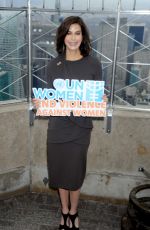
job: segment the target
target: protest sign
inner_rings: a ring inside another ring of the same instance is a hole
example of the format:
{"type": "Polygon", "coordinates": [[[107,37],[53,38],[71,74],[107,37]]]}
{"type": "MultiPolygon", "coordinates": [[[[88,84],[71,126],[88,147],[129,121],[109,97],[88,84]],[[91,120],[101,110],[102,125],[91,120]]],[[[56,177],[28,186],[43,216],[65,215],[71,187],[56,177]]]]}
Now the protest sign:
{"type": "Polygon", "coordinates": [[[106,102],[103,101],[104,89],[104,81],[85,80],[81,80],[73,79],[72,80],[66,79],[65,80],[60,78],[61,79],[55,79],[53,83],[54,88],[33,88],[34,98],[38,100],[38,107],[36,115],[39,116],[70,116],[72,113],[74,116],[95,117],[106,117],[106,102]]]}

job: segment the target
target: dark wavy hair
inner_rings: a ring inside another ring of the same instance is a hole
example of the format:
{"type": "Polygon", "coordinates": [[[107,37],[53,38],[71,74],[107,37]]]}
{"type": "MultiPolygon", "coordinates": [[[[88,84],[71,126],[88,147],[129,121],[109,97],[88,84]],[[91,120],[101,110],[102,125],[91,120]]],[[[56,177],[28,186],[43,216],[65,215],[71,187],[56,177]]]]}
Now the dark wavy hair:
{"type": "Polygon", "coordinates": [[[79,24],[81,28],[82,34],[83,39],[79,48],[82,56],[88,56],[91,50],[91,45],[90,41],[89,34],[87,27],[84,22],[80,17],[76,16],[70,16],[65,19],[64,20],[58,28],[57,30],[56,39],[56,49],[59,55],[60,54],[65,54],[66,48],[64,42],[65,37],[67,34],[71,25],[74,24],[79,24]]]}

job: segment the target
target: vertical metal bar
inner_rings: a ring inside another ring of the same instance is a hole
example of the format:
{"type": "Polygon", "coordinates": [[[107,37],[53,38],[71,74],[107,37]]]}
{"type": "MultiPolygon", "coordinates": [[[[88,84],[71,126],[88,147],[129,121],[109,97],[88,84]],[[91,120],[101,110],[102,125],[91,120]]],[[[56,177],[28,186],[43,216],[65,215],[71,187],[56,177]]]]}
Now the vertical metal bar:
{"type": "Polygon", "coordinates": [[[118,0],[118,6],[117,11],[118,9],[117,18],[117,23],[116,27],[115,42],[114,53],[113,62],[112,79],[111,83],[110,98],[110,103],[109,101],[107,110],[106,125],[106,133],[110,133],[112,128],[112,115],[113,111],[112,109],[114,97],[115,85],[116,66],[117,59],[117,55],[118,39],[119,32],[120,20],[120,14],[121,4],[121,0],[118,0]]]}
{"type": "Polygon", "coordinates": [[[45,8],[45,0],[43,0],[43,8],[45,8]]]}
{"type": "MultiPolygon", "coordinates": [[[[31,119],[31,113],[32,113],[31,109],[32,107],[31,90],[32,84],[32,67],[31,50],[31,44],[32,46],[31,37],[31,0],[28,0],[28,4],[27,8],[28,7],[27,11],[28,21],[28,94],[29,110],[29,123],[31,119]]],[[[29,174],[30,186],[29,184],[30,188],[30,193],[32,190],[32,152],[31,143],[32,145],[31,140],[31,128],[29,128],[29,143],[28,141],[29,147],[28,145],[29,151],[28,149],[29,153],[29,174]]]]}
{"type": "Polygon", "coordinates": [[[72,10],[74,10],[74,0],[72,0],[72,10]]]}
{"type": "Polygon", "coordinates": [[[56,10],[60,10],[60,0],[55,0],[55,8],[56,10]]]}
{"type": "Polygon", "coordinates": [[[28,0],[28,8],[27,12],[28,18],[28,98],[30,108],[32,104],[31,98],[31,94],[32,80],[32,67],[31,48],[32,44],[31,39],[31,0],[28,0]]]}
{"type": "Polygon", "coordinates": [[[133,10],[137,9],[136,8],[136,0],[134,0],[133,10]]]}
{"type": "Polygon", "coordinates": [[[104,9],[104,0],[102,0],[102,12],[104,9]]]}
{"type": "Polygon", "coordinates": [[[114,50],[113,63],[112,78],[111,86],[110,101],[110,105],[112,108],[114,98],[115,82],[116,66],[117,57],[118,37],[119,33],[120,17],[121,1],[122,0],[118,0],[118,7],[117,11],[118,9],[117,18],[116,32],[115,39],[115,45],[114,50]]]}
{"type": "Polygon", "coordinates": [[[13,8],[13,0],[11,0],[11,8],[13,8]]]}
{"type": "Polygon", "coordinates": [[[87,0],[87,11],[91,10],[90,9],[90,0],[87,0]]]}
{"type": "Polygon", "coordinates": [[[55,8],[57,11],[58,7],[58,0],[55,0],[55,8]]]}

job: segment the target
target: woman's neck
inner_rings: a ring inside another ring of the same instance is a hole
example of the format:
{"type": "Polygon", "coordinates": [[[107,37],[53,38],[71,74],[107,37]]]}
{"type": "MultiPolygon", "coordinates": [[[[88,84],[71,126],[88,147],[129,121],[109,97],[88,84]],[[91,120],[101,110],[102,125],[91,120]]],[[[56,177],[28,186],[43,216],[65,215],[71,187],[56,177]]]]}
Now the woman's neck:
{"type": "Polygon", "coordinates": [[[83,57],[78,49],[78,51],[67,51],[66,49],[66,60],[74,61],[77,60],[81,59],[83,57]]]}

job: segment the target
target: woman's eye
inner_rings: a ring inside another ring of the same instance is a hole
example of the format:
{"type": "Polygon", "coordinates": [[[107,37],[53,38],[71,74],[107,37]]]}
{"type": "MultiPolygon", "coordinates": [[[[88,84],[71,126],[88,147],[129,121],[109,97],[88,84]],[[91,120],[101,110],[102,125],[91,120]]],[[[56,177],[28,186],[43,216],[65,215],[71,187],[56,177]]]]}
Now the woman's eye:
{"type": "MultiPolygon", "coordinates": [[[[76,32],[75,35],[81,35],[81,32],[76,32]]],[[[69,30],[67,33],[67,35],[71,35],[72,34],[69,30]]]]}

